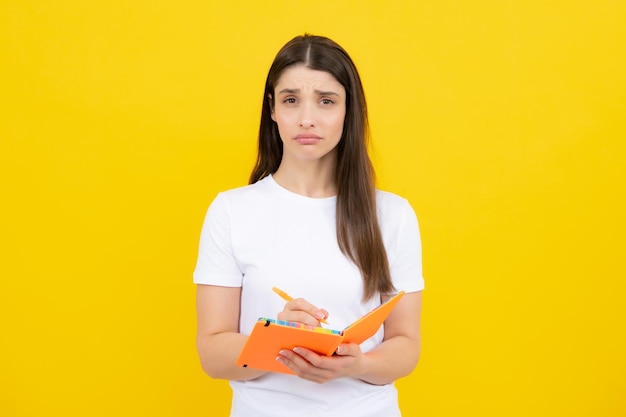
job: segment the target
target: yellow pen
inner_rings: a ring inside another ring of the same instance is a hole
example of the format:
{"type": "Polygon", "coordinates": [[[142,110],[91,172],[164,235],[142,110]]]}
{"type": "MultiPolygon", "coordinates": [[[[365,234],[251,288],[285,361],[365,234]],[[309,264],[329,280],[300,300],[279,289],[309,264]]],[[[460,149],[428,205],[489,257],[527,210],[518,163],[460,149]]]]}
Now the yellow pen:
{"type": "MultiPolygon", "coordinates": [[[[272,290],[276,293],[283,299],[288,302],[293,301],[293,298],[285,292],[276,287],[272,287],[272,290]]],[[[321,323],[328,324],[326,320],[323,318],[319,320],[321,323]]]]}

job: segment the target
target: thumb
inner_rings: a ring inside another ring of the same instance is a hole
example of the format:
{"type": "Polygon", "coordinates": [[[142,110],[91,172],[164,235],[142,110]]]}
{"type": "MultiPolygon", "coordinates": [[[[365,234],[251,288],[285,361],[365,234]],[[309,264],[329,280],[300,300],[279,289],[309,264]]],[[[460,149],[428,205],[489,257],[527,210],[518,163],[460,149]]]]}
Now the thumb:
{"type": "Polygon", "coordinates": [[[337,355],[344,356],[350,356],[351,348],[352,350],[352,345],[350,344],[340,344],[337,348],[336,353],[337,355]]]}

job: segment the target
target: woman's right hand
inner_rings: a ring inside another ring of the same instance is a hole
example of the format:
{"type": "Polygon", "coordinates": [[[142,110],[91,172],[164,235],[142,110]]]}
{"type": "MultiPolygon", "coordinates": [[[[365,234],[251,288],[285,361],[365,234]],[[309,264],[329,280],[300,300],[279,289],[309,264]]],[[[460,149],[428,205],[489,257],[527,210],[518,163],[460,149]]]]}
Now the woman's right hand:
{"type": "Polygon", "coordinates": [[[278,320],[301,323],[302,324],[312,326],[320,326],[320,321],[325,320],[329,314],[326,310],[318,308],[302,298],[297,298],[286,303],[282,311],[277,316],[278,320]]]}

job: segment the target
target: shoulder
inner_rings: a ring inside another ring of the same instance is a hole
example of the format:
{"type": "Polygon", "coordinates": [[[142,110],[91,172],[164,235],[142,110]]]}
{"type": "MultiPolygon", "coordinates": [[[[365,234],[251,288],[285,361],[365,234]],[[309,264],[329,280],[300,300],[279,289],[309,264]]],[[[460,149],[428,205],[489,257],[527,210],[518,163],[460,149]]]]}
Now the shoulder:
{"type": "Polygon", "coordinates": [[[218,193],[209,206],[207,216],[213,221],[235,223],[241,224],[244,220],[247,225],[252,221],[258,221],[271,212],[272,208],[275,204],[276,191],[269,176],[255,183],[227,190],[218,193]]]}
{"type": "Polygon", "coordinates": [[[211,205],[220,205],[254,203],[262,199],[272,192],[272,188],[270,182],[270,177],[266,177],[255,183],[219,192],[211,205]]]}
{"type": "Polygon", "coordinates": [[[394,231],[402,233],[402,230],[416,229],[418,223],[416,214],[409,201],[405,198],[396,194],[387,191],[377,190],[377,210],[379,222],[382,229],[388,231],[394,231]]]}
{"type": "Polygon", "coordinates": [[[396,215],[403,212],[414,212],[408,200],[401,196],[390,192],[377,189],[376,192],[376,200],[378,212],[382,215],[396,215]]]}

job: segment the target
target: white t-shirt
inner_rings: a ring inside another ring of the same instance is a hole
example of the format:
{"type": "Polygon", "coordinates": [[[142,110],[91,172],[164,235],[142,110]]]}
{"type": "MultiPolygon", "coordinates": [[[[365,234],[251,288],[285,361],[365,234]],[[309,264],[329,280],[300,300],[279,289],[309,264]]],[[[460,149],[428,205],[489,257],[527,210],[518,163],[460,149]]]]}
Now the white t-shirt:
{"type": "MultiPolygon", "coordinates": [[[[380,304],[379,296],[362,303],[363,287],[360,271],[340,250],[337,242],[335,221],[336,197],[316,199],[292,193],[278,185],[270,175],[254,184],[220,193],[210,206],[202,230],[197,264],[194,273],[194,283],[242,288],[239,331],[248,335],[259,317],[276,317],[286,303],[271,290],[275,285],[294,297],[301,297],[329,312],[328,327],[340,330],[380,304]]],[[[233,396],[231,417],[277,417],[298,415],[315,416],[385,417],[400,416],[394,384],[375,386],[353,378],[344,378],[320,384],[282,373],[269,373],[252,381],[231,381],[233,396]]],[[[423,289],[420,236],[416,217],[407,200],[387,192],[377,191],[377,207],[382,235],[387,252],[393,283],[397,290],[415,292],[423,289]]],[[[382,342],[383,328],[360,346],[366,353],[382,342]]]]}

